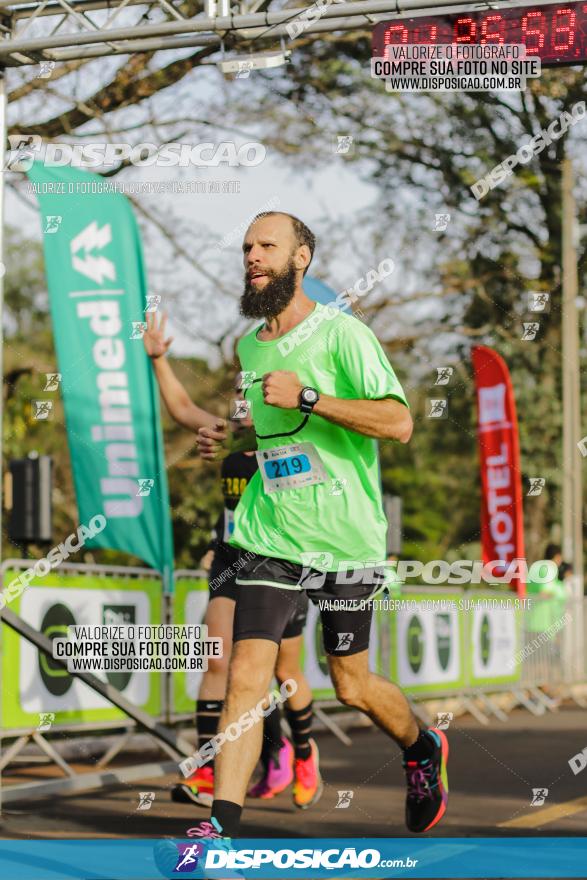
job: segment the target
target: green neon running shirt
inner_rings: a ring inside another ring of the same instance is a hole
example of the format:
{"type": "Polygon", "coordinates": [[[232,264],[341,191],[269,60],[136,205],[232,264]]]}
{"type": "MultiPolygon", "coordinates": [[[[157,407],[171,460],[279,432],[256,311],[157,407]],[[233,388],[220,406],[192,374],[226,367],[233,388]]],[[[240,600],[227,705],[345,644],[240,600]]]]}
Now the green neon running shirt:
{"type": "MultiPolygon", "coordinates": [[[[302,553],[328,554],[320,568],[334,572],[341,561],[352,562],[354,566],[384,562],[386,555],[386,521],[382,505],[376,440],[334,424],[313,413],[303,428],[292,435],[258,440],[258,449],[263,450],[296,443],[313,442],[329,476],[326,482],[266,494],[259,470],[251,479],[235,511],[235,527],[230,543],[255,553],[303,564],[302,553]]],[[[258,327],[240,340],[238,351],[242,371],[253,372],[258,380],[267,372],[283,370],[296,372],[303,386],[312,386],[322,394],[345,399],[371,399],[394,398],[408,405],[402,388],[374,333],[358,319],[317,303],[314,310],[290,332],[273,341],[257,340],[258,327]]],[[[271,435],[295,430],[305,417],[298,409],[288,410],[264,404],[261,382],[256,382],[245,391],[257,435],[271,435]]]]}

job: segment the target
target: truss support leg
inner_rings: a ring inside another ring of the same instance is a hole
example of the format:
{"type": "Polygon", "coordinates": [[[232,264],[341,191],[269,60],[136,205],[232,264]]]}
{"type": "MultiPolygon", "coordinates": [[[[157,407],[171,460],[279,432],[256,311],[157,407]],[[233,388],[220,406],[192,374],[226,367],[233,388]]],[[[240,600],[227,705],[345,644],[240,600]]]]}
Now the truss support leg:
{"type": "Polygon", "coordinates": [[[322,709],[318,707],[314,707],[314,715],[319,718],[322,722],[342,743],[348,746],[352,746],[352,740],[328,714],[322,709]]]}
{"type": "Polygon", "coordinates": [[[54,763],[58,765],[65,775],[72,777],[77,775],[54,747],[37,731],[32,734],[32,738],[36,743],[54,763]]]}

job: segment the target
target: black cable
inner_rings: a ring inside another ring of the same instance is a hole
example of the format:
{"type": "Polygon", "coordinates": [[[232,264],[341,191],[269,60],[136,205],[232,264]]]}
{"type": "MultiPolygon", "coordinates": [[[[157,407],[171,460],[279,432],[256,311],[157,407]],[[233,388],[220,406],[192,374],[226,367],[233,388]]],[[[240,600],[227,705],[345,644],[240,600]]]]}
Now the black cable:
{"type": "MultiPolygon", "coordinates": [[[[272,439],[280,437],[286,437],[294,435],[304,428],[309,418],[310,413],[308,413],[297,428],[288,432],[266,435],[260,435],[255,432],[257,439],[272,439]]],[[[255,383],[262,382],[262,378],[253,380],[253,384],[255,383]]],[[[243,392],[243,397],[246,399],[247,388],[243,392]]]]}

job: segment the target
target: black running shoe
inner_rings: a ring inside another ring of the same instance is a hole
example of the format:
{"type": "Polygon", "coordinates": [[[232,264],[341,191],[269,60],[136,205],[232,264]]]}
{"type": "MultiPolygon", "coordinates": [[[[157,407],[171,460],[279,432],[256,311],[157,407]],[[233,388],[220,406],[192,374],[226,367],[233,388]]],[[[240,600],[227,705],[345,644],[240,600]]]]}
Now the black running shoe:
{"type": "Polygon", "coordinates": [[[448,798],[447,763],[449,751],[447,738],[442,731],[432,728],[426,732],[434,741],[434,751],[431,757],[418,761],[404,759],[403,763],[407,779],[406,824],[410,831],[418,833],[427,831],[440,821],[446,811],[448,798]]]}

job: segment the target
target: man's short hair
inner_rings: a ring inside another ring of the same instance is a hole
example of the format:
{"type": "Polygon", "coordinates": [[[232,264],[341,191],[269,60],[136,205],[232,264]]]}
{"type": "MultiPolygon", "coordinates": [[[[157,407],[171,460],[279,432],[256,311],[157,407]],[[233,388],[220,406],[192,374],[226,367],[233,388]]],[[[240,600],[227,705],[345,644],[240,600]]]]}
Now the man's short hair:
{"type": "Polygon", "coordinates": [[[315,235],[312,232],[301,220],[293,215],[286,212],[276,211],[265,211],[256,215],[251,222],[250,226],[257,221],[266,217],[280,215],[288,217],[291,221],[296,242],[298,247],[305,245],[310,249],[310,261],[304,271],[304,275],[306,274],[313,257],[316,241],[315,235]]]}
{"type": "Polygon", "coordinates": [[[556,555],[562,555],[561,551],[561,547],[558,545],[553,543],[549,543],[546,548],[545,553],[545,559],[549,560],[553,560],[556,555]]]}

